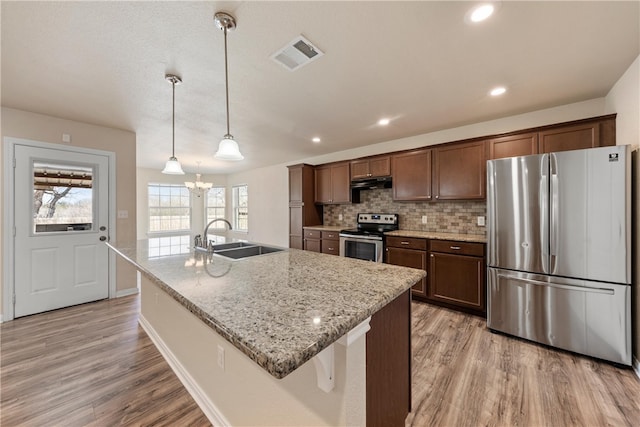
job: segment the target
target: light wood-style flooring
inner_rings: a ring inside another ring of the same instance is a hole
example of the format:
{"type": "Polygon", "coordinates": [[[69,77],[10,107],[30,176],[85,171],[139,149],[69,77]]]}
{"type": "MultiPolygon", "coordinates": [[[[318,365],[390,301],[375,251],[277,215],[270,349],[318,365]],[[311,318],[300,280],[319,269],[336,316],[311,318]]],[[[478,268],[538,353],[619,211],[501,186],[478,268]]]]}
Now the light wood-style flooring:
{"type": "Polygon", "coordinates": [[[131,296],[118,299],[96,302],[26,317],[3,323],[0,327],[0,422],[1,427],[20,426],[164,426],[204,426],[211,425],[138,323],[139,296],[131,296]]]}
{"type": "MultiPolygon", "coordinates": [[[[117,426],[206,426],[210,424],[138,324],[139,296],[132,296],[119,299],[88,304],[5,322],[0,327],[0,422],[1,426],[117,426]]],[[[484,319],[421,303],[413,303],[413,411],[407,419],[407,426],[570,426],[640,425],[640,381],[631,369],[621,369],[609,364],[489,332],[486,328],[484,319]]]]}
{"type": "Polygon", "coordinates": [[[422,303],[413,303],[412,308],[412,336],[413,358],[412,393],[413,411],[407,418],[406,426],[640,426],[640,380],[631,369],[622,369],[606,363],[491,332],[487,329],[485,319],[459,313],[422,303]]]}

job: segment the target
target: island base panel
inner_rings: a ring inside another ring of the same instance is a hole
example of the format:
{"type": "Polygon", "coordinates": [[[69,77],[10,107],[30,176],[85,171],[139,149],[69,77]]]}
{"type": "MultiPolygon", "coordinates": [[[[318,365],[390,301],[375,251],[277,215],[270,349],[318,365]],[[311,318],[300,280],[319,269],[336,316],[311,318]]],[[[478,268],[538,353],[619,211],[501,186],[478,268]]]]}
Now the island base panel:
{"type": "Polygon", "coordinates": [[[297,425],[331,426],[344,425],[365,425],[366,360],[364,335],[347,347],[335,343],[335,388],[328,393],[318,389],[316,371],[312,360],[306,363],[284,378],[279,380],[272,376],[151,281],[143,274],[141,284],[141,316],[156,345],[174,370],[214,425],[297,425]],[[218,345],[225,351],[225,368],[220,368],[217,363],[218,345]]]}
{"type": "Polygon", "coordinates": [[[367,334],[366,344],[367,360],[367,400],[366,423],[368,427],[383,427],[404,426],[406,418],[411,409],[411,295],[409,289],[371,317],[370,325],[371,329],[367,334]]]}

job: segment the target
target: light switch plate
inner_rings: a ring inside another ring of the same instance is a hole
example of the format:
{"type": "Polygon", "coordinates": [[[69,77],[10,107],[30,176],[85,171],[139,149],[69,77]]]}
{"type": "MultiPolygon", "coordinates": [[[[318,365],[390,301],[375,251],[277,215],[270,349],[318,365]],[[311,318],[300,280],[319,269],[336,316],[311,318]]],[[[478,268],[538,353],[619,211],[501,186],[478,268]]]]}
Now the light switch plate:
{"type": "Polygon", "coordinates": [[[341,214],[340,213],[338,217],[339,221],[342,221],[343,219],[343,215],[341,214]]]}
{"type": "Polygon", "coordinates": [[[422,225],[423,224],[427,224],[427,216],[425,215],[424,214],[421,218],[422,225]]]}
{"type": "Polygon", "coordinates": [[[480,226],[485,226],[485,217],[483,216],[478,216],[477,219],[477,225],[480,226]]]}

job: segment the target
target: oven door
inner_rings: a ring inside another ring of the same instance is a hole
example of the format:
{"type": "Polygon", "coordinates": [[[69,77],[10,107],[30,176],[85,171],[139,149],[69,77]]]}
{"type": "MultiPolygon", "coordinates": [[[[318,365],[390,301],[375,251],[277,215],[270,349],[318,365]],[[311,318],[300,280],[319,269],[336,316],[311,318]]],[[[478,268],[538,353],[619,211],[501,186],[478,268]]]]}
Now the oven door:
{"type": "Polygon", "coordinates": [[[340,256],[353,258],[377,262],[383,262],[383,241],[380,237],[354,236],[340,235],[340,256]]]}

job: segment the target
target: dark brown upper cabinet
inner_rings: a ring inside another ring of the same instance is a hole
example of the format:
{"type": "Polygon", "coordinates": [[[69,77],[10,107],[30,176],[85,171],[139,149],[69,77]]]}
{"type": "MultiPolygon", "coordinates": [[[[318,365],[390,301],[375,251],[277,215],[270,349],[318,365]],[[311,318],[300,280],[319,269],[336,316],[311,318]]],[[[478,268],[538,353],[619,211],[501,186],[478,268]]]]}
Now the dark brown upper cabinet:
{"type": "Polygon", "coordinates": [[[433,197],[437,200],[454,200],[485,199],[486,168],[485,141],[472,142],[456,143],[437,147],[433,149],[434,156],[433,161],[433,197]]]}
{"type": "Polygon", "coordinates": [[[333,164],[317,167],[315,171],[315,203],[322,204],[332,204],[351,203],[350,178],[350,168],[349,162],[342,162],[333,164]]]}
{"type": "Polygon", "coordinates": [[[391,175],[391,160],[390,156],[378,156],[376,157],[368,158],[351,161],[351,179],[354,180],[378,177],[382,177],[391,175]]]}
{"type": "Polygon", "coordinates": [[[591,148],[600,146],[600,126],[598,122],[580,125],[547,130],[539,132],[539,153],[547,153],[580,149],[591,148]]]}
{"type": "Polygon", "coordinates": [[[410,201],[415,200],[432,201],[431,180],[431,171],[432,149],[422,149],[398,154],[391,156],[391,165],[393,172],[393,199],[399,201],[410,201]]]}
{"type": "Polygon", "coordinates": [[[488,159],[496,159],[520,156],[537,154],[538,150],[538,133],[529,133],[513,135],[495,138],[488,140],[488,159]]]}

